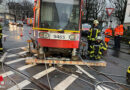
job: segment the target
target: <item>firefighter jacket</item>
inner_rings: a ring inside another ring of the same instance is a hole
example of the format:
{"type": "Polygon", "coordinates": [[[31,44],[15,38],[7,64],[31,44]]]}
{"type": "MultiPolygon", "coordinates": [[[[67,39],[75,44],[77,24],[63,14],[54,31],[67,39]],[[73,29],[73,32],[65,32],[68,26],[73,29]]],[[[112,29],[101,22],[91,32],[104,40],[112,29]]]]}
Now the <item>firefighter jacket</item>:
{"type": "Polygon", "coordinates": [[[2,26],[0,24],[0,40],[2,37],[2,26]]]}
{"type": "Polygon", "coordinates": [[[127,74],[128,72],[130,75],[130,65],[127,70],[127,74]]]}
{"type": "Polygon", "coordinates": [[[126,77],[127,83],[130,84],[130,65],[127,70],[126,77]]]}
{"type": "Polygon", "coordinates": [[[90,29],[88,33],[88,38],[87,36],[88,40],[95,41],[97,40],[95,39],[99,36],[101,36],[101,31],[98,27],[94,27],[90,29]]]}
{"type": "Polygon", "coordinates": [[[90,58],[101,59],[101,57],[103,54],[103,52],[107,50],[107,46],[104,41],[100,41],[102,42],[97,42],[94,44],[90,45],[90,49],[89,53],[90,57],[89,55],[90,58]]]}

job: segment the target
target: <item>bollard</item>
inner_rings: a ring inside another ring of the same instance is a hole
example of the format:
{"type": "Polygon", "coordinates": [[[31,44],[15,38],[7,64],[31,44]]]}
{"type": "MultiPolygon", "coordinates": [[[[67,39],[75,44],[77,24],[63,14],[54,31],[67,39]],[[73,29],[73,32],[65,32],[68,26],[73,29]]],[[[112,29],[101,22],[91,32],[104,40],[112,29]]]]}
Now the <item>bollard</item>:
{"type": "Polygon", "coordinates": [[[32,40],[27,40],[28,46],[27,50],[27,54],[30,56],[32,56],[31,51],[31,44],[32,40]]]}
{"type": "Polygon", "coordinates": [[[30,34],[32,34],[32,30],[30,28],[29,33],[30,34]]]}
{"type": "Polygon", "coordinates": [[[0,24],[0,52],[3,52],[2,39],[2,26],[0,24]]]}

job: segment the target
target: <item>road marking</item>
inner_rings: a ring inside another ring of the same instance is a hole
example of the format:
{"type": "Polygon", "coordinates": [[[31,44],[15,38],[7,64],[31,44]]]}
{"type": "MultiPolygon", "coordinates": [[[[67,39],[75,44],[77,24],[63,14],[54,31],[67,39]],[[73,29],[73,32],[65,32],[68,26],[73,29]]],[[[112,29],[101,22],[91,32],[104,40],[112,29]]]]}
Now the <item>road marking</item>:
{"type": "Polygon", "coordinates": [[[95,80],[97,79],[82,68],[80,66],[76,65],[75,64],[76,67],[89,77],[95,80]]]}
{"type": "MultiPolygon", "coordinates": [[[[32,67],[36,65],[34,64],[32,65],[26,65],[19,68],[17,70],[23,71],[24,70],[32,67]]],[[[0,74],[1,75],[4,77],[6,77],[15,73],[13,71],[9,71],[7,72],[6,72],[2,74],[0,74]]]]}
{"type": "MultiPolygon", "coordinates": [[[[49,73],[55,70],[57,68],[52,67],[48,69],[37,74],[33,76],[33,78],[38,79],[39,79],[49,73]]],[[[18,84],[19,88],[21,89],[30,84],[31,82],[27,80],[25,80],[19,83],[18,84]]],[[[17,90],[18,89],[17,85],[14,86],[6,90],[17,90]]]]}
{"type": "Polygon", "coordinates": [[[30,65],[26,65],[19,68],[17,69],[21,71],[32,67],[35,66],[36,66],[36,64],[32,64],[30,65]]]}
{"type": "Polygon", "coordinates": [[[25,51],[15,54],[8,55],[7,58],[15,57],[16,56],[21,55],[27,53],[27,51],[25,51]]]}
{"type": "Polygon", "coordinates": [[[5,52],[3,56],[1,57],[0,62],[3,62],[6,57],[6,55],[9,53],[5,52]]]}
{"type": "Polygon", "coordinates": [[[19,58],[21,59],[12,60],[14,61],[5,62],[5,64],[8,64],[6,65],[16,63],[22,61],[26,59],[27,58],[19,58]]]}
{"type": "Polygon", "coordinates": [[[6,77],[15,73],[13,71],[9,71],[7,72],[6,72],[2,74],[0,74],[1,76],[6,77]]]}
{"type": "MultiPolygon", "coordinates": [[[[85,74],[91,78],[95,80],[97,79],[92,75],[90,74],[81,67],[78,65],[74,65],[85,74]]],[[[102,85],[98,85],[96,88],[96,90],[112,90],[102,85]]],[[[98,80],[98,82],[99,82],[99,81],[98,80]]]]}
{"type": "Polygon", "coordinates": [[[98,85],[95,90],[112,90],[110,89],[109,89],[102,85],[98,85]]]}
{"type": "Polygon", "coordinates": [[[16,85],[6,90],[19,90],[19,88],[22,89],[24,87],[28,85],[32,82],[28,81],[28,80],[25,80],[19,83],[19,84],[16,86],[16,85]],[[17,86],[19,86],[17,87],[17,86]],[[18,87],[20,87],[18,88],[18,87]]]}
{"type": "MultiPolygon", "coordinates": [[[[7,51],[16,50],[16,49],[21,49],[25,47],[12,48],[12,49],[9,49],[7,51]]],[[[26,47],[26,46],[25,46],[26,47]]]]}
{"type": "Polygon", "coordinates": [[[79,76],[73,74],[69,76],[67,78],[61,82],[56,86],[55,85],[54,90],[66,90],[66,88],[70,86],[78,77],[79,76]]]}
{"type": "Polygon", "coordinates": [[[42,77],[48,73],[49,73],[55,70],[57,68],[50,67],[52,68],[50,68],[39,73],[33,76],[33,78],[38,79],[42,77]]]}

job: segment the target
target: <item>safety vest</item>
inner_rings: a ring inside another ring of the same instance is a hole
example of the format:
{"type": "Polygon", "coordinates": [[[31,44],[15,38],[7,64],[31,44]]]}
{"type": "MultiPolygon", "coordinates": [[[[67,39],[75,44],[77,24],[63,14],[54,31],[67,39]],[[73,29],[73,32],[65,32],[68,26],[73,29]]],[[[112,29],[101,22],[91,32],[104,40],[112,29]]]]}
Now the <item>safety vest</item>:
{"type": "Polygon", "coordinates": [[[120,29],[118,25],[114,30],[114,36],[119,36],[120,34],[120,29]]]}
{"type": "Polygon", "coordinates": [[[93,28],[91,28],[88,35],[88,40],[95,41],[97,40],[95,39],[99,36],[101,36],[101,30],[100,30],[96,28],[91,29],[93,28]]]}
{"type": "Polygon", "coordinates": [[[123,26],[122,23],[119,27],[119,35],[123,36],[124,32],[123,26]]]}
{"type": "Polygon", "coordinates": [[[105,37],[106,37],[110,38],[108,37],[112,36],[112,30],[109,28],[105,30],[105,37]]]}

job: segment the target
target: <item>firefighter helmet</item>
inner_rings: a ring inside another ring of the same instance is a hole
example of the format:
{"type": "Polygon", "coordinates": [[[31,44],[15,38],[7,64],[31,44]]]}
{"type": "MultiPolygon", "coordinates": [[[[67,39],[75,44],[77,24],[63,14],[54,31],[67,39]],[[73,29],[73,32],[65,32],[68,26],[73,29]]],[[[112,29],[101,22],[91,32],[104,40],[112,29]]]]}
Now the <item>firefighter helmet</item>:
{"type": "Polygon", "coordinates": [[[102,40],[102,38],[103,37],[99,36],[95,39],[98,40],[102,40]]]}
{"type": "Polygon", "coordinates": [[[93,24],[94,23],[95,24],[99,24],[99,21],[98,20],[94,20],[93,24]]]}

